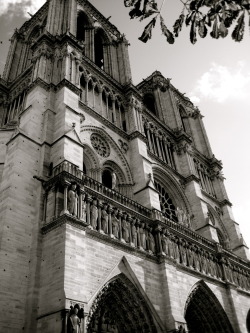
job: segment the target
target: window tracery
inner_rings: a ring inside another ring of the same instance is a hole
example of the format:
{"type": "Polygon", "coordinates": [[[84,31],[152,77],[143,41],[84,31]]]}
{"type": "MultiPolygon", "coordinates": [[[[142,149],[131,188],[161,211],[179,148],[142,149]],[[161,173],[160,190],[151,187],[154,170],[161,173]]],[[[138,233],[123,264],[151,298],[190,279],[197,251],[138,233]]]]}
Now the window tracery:
{"type": "Polygon", "coordinates": [[[178,220],[176,214],[176,208],[172,200],[169,195],[165,189],[158,181],[154,181],[155,187],[157,190],[159,195],[159,199],[162,213],[168,218],[173,221],[177,222],[178,220]]]}
{"type": "Polygon", "coordinates": [[[100,156],[104,157],[108,157],[110,154],[110,149],[108,144],[103,138],[96,134],[92,134],[90,140],[93,147],[97,152],[100,156]]]}

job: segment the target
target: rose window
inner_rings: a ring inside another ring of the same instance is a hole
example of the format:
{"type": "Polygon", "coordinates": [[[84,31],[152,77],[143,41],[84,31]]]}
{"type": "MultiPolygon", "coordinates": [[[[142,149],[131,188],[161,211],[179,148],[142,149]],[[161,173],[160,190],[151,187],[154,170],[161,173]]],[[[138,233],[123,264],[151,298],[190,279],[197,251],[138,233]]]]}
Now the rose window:
{"type": "Polygon", "coordinates": [[[155,183],[154,181],[155,187],[159,194],[159,198],[160,202],[161,210],[164,216],[165,216],[171,220],[177,222],[178,220],[176,214],[176,209],[171,198],[169,196],[162,185],[155,181],[155,183]]]}
{"type": "Polygon", "coordinates": [[[108,157],[110,154],[110,150],[109,146],[105,140],[100,136],[96,134],[92,134],[90,140],[92,145],[97,152],[97,153],[103,157],[108,157]]]}

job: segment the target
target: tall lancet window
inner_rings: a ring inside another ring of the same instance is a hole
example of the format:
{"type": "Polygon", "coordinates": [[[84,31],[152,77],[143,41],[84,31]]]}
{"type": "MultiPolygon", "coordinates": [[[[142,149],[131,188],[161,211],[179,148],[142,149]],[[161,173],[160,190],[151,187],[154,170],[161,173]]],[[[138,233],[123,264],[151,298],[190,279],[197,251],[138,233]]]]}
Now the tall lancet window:
{"type": "Polygon", "coordinates": [[[95,34],[94,48],[95,62],[95,63],[99,68],[104,69],[104,34],[102,30],[98,28],[95,34]]]}
{"type": "Polygon", "coordinates": [[[77,21],[77,32],[76,36],[79,41],[84,42],[86,37],[86,29],[90,27],[89,19],[88,18],[84,12],[80,11],[78,14],[77,21]]]}
{"type": "Polygon", "coordinates": [[[157,115],[155,99],[153,95],[154,94],[148,93],[144,95],[143,102],[147,109],[153,113],[153,114],[157,115]]]}

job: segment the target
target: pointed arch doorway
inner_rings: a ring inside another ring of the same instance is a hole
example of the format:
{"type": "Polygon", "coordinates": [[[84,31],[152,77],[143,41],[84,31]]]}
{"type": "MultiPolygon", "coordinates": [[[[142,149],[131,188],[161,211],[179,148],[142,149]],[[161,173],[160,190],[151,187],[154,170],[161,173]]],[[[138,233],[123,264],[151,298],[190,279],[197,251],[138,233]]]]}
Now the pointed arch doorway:
{"type": "Polygon", "coordinates": [[[213,293],[203,281],[200,281],[195,287],[190,294],[187,300],[185,308],[185,314],[184,316],[187,323],[188,331],[190,333],[234,333],[233,329],[226,314],[226,313],[216,297],[213,293]]]}
{"type": "Polygon", "coordinates": [[[91,307],[87,321],[87,333],[157,333],[157,330],[149,308],[144,298],[139,291],[133,284],[124,274],[120,274],[120,275],[106,284],[96,297],[91,307]]]}

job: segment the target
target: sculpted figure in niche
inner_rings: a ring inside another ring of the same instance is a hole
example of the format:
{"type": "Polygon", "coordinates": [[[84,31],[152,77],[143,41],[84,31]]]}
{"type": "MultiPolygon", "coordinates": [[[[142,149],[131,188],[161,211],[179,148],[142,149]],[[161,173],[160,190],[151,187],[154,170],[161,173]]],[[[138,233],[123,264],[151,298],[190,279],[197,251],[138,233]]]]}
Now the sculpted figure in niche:
{"type": "Polygon", "coordinates": [[[122,231],[122,238],[125,242],[129,242],[129,224],[126,220],[126,217],[123,215],[121,223],[122,231]]]}
{"type": "Polygon", "coordinates": [[[147,235],[148,249],[150,252],[155,253],[155,243],[154,236],[152,234],[152,228],[149,228],[147,235]]]}
{"type": "Polygon", "coordinates": [[[90,223],[94,230],[96,230],[97,226],[98,211],[97,204],[97,200],[95,199],[94,198],[91,206],[90,215],[90,223]]]}
{"type": "Polygon", "coordinates": [[[131,225],[131,234],[132,240],[131,240],[135,247],[137,246],[137,229],[135,225],[135,221],[133,221],[131,225]]]}
{"type": "Polygon", "coordinates": [[[101,228],[104,233],[108,233],[108,218],[107,207],[108,207],[106,203],[104,203],[103,206],[101,213],[101,228]]]}
{"type": "Polygon", "coordinates": [[[82,197],[82,208],[81,219],[84,221],[86,221],[86,205],[85,198],[85,194],[83,194],[82,197]]]}
{"type": "Polygon", "coordinates": [[[79,306],[75,304],[74,309],[72,306],[69,315],[67,326],[67,333],[81,333],[81,320],[83,317],[83,310],[82,308],[79,312],[79,306]]]}
{"type": "Polygon", "coordinates": [[[146,240],[145,231],[144,229],[145,223],[141,223],[139,230],[140,244],[141,248],[146,249],[146,240]]]}
{"type": "Polygon", "coordinates": [[[113,171],[111,175],[112,179],[112,189],[115,189],[116,188],[117,178],[115,171],[114,173],[113,171]]]}
{"type": "Polygon", "coordinates": [[[119,237],[119,219],[117,217],[118,211],[119,210],[115,209],[112,216],[112,235],[116,238],[118,239],[119,237]]]}
{"type": "Polygon", "coordinates": [[[176,214],[178,221],[178,222],[182,224],[184,222],[183,219],[184,216],[183,215],[184,213],[182,209],[178,207],[176,209],[176,214]]]}
{"type": "Polygon", "coordinates": [[[77,188],[77,184],[74,182],[72,182],[68,194],[68,209],[69,213],[75,216],[77,216],[77,203],[78,199],[77,188]]]}

